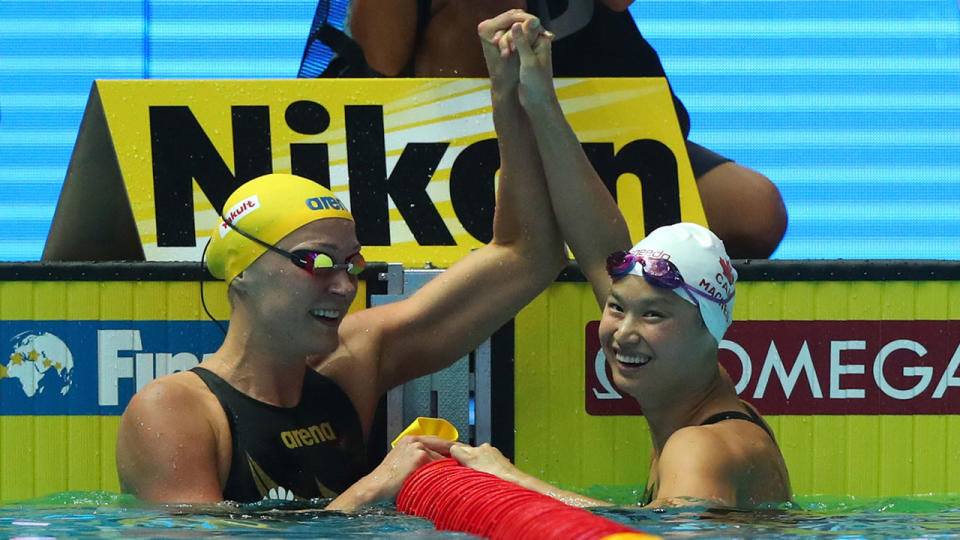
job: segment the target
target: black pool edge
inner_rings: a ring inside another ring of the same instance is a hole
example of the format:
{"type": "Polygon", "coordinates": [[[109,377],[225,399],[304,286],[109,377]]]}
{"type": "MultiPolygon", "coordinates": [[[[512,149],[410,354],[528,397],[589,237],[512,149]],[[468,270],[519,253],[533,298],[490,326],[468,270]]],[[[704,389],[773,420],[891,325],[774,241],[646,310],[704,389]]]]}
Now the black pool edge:
{"type": "MultiPolygon", "coordinates": [[[[825,260],[760,260],[743,259],[732,261],[741,281],[754,282],[769,281],[960,281],[960,261],[934,260],[857,260],[847,259],[825,260]]],[[[119,261],[95,262],[45,262],[0,262],[0,281],[215,281],[205,267],[195,262],[119,261]]],[[[571,263],[559,275],[556,281],[567,282],[585,281],[576,263],[571,263]]],[[[360,279],[375,280],[387,269],[387,263],[370,263],[360,279]]]]}

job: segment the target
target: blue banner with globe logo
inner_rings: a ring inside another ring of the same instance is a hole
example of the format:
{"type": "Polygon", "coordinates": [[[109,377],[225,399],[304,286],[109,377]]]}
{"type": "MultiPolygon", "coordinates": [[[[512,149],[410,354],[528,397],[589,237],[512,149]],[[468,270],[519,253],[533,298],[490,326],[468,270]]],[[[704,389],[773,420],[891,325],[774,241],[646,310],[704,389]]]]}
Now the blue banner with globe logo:
{"type": "Polygon", "coordinates": [[[18,321],[2,320],[0,324],[0,342],[7,348],[0,360],[0,415],[120,415],[135,392],[157,377],[189,369],[214,352],[222,342],[224,333],[211,321],[18,321]]]}

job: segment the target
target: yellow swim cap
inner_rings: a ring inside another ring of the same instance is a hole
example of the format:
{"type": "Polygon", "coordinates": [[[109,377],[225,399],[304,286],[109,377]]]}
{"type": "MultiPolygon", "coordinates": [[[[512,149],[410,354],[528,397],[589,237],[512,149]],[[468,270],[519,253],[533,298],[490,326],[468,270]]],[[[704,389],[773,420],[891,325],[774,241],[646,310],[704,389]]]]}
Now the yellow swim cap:
{"type": "Polygon", "coordinates": [[[252,241],[238,233],[222,219],[227,219],[235,227],[252,236],[269,244],[275,244],[291,232],[312,221],[329,218],[354,219],[340,199],[330,190],[311,180],[291,174],[274,173],[258,177],[245,183],[235,190],[226,201],[208,247],[207,262],[209,270],[212,275],[229,283],[268,249],[252,241]]]}

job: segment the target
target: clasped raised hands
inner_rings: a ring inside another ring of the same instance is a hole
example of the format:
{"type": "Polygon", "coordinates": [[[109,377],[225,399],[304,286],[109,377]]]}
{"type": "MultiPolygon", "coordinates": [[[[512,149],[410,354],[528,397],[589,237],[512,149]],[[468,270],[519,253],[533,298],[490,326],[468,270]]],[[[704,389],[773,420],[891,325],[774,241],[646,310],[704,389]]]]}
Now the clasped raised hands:
{"type": "Polygon", "coordinates": [[[530,101],[553,95],[551,45],[554,35],[542,27],[538,18],[521,10],[510,10],[490,19],[485,20],[479,24],[478,31],[492,85],[494,92],[508,92],[518,87],[520,102],[526,107],[530,101]]]}

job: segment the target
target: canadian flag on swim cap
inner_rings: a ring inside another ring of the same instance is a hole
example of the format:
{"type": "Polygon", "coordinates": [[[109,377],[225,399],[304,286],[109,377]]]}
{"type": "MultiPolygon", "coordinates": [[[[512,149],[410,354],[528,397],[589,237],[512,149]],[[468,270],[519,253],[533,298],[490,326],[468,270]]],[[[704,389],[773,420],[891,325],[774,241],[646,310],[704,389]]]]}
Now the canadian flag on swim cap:
{"type": "MultiPolygon", "coordinates": [[[[719,343],[731,323],[737,274],[731,263],[721,240],[707,228],[697,224],[684,222],[658,228],[634,246],[630,252],[648,257],[669,259],[677,268],[687,284],[715,297],[730,300],[725,304],[700,300],[699,307],[705,326],[719,343]]],[[[688,302],[696,304],[691,297],[680,287],[673,291],[688,302]]]]}

